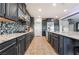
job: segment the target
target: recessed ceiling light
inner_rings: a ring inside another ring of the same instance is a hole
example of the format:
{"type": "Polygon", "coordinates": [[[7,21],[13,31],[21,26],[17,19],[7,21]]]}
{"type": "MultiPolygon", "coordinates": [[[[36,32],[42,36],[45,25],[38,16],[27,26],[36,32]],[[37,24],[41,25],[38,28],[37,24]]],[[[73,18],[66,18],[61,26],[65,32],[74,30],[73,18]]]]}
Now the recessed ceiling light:
{"type": "Polygon", "coordinates": [[[56,3],[51,4],[54,6],[56,6],[56,3]]]}
{"type": "Polygon", "coordinates": [[[37,16],[40,18],[42,16],[37,16]]]}
{"type": "Polygon", "coordinates": [[[64,12],[68,11],[66,10],[68,9],[64,9],[64,12]]]}
{"type": "Polygon", "coordinates": [[[37,10],[40,12],[43,10],[40,8],[37,10]]]}
{"type": "Polygon", "coordinates": [[[58,18],[58,16],[54,16],[57,18],[58,18]]]}

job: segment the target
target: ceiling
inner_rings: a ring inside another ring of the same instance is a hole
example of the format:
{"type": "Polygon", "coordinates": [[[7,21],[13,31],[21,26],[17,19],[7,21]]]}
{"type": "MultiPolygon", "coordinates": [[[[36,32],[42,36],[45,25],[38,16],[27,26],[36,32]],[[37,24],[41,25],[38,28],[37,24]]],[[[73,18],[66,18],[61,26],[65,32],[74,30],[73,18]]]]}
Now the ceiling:
{"type": "Polygon", "coordinates": [[[79,22],[79,13],[77,14],[76,14],[72,16],[65,19],[64,20],[72,19],[72,21],[74,21],[79,22]]]}
{"type": "Polygon", "coordinates": [[[75,6],[79,5],[78,3],[56,3],[55,7],[53,4],[53,3],[27,3],[26,6],[27,4],[27,9],[31,16],[34,17],[48,18],[60,18],[66,14],[68,14],[66,13],[75,7],[75,6]],[[41,11],[38,11],[38,9],[41,9],[41,11]],[[66,10],[65,12],[63,11],[66,10]]]}

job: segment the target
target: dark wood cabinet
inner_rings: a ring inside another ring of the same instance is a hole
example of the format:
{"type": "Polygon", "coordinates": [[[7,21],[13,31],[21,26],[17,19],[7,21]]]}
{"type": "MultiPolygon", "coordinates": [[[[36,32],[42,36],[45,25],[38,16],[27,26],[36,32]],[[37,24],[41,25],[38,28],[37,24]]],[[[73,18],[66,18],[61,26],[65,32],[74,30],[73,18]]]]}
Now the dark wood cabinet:
{"type": "Polygon", "coordinates": [[[62,38],[64,38],[61,34],[59,37],[59,53],[60,55],[64,55],[64,39],[62,38]]]}
{"type": "Polygon", "coordinates": [[[12,39],[12,40],[5,42],[1,44],[0,45],[0,54],[3,55],[17,55],[18,54],[16,42],[16,39],[12,39]]]}
{"type": "Polygon", "coordinates": [[[0,16],[4,17],[5,13],[5,3],[0,3],[0,16]]]}
{"type": "Polygon", "coordinates": [[[51,44],[53,48],[54,48],[57,53],[59,52],[58,48],[59,50],[59,35],[58,34],[50,33],[52,34],[51,37],[51,44]]]}
{"type": "Polygon", "coordinates": [[[73,55],[74,53],[73,52],[73,48],[72,39],[67,37],[64,37],[64,54],[67,55],[73,55]]]}
{"type": "Polygon", "coordinates": [[[29,33],[27,34],[26,45],[27,45],[26,50],[28,48],[30,43],[31,43],[31,38],[30,40],[31,36],[31,33],[29,33]]]}
{"type": "Polygon", "coordinates": [[[11,47],[3,52],[2,55],[17,55],[17,48],[15,42],[11,47]]]}
{"type": "Polygon", "coordinates": [[[26,51],[28,48],[30,43],[29,34],[28,32],[26,40],[26,51]]]}
{"type": "Polygon", "coordinates": [[[17,3],[6,3],[6,15],[5,13],[6,18],[12,19],[16,21],[18,16],[18,8],[17,3]]]}
{"type": "Polygon", "coordinates": [[[26,13],[26,6],[27,5],[23,4],[23,11],[25,15],[26,13]]]}
{"type": "Polygon", "coordinates": [[[33,38],[33,32],[29,32],[31,33],[28,33],[24,35],[17,38],[17,43],[19,55],[23,55],[29,46],[33,38]]]}
{"type": "Polygon", "coordinates": [[[18,3],[18,7],[21,9],[23,9],[23,3],[18,3]]]}
{"type": "MultiPolygon", "coordinates": [[[[60,54],[60,55],[73,55],[74,54],[74,48],[73,45],[74,43],[73,43],[73,39],[65,36],[60,35],[55,33],[51,33],[51,32],[49,32],[51,35],[49,36],[50,38],[48,40],[50,40],[50,42],[49,42],[53,48],[55,49],[55,50],[58,54],[60,54]],[[51,36],[51,37],[50,36],[51,36]]],[[[75,42],[75,41],[74,41],[75,42]]]]}
{"type": "Polygon", "coordinates": [[[22,10],[21,11],[25,14],[27,13],[26,9],[26,5],[23,3],[18,3],[18,8],[22,10]]]}
{"type": "MultiPolygon", "coordinates": [[[[24,22],[22,21],[26,22],[26,20],[31,19],[30,18],[31,16],[30,15],[26,9],[26,4],[24,3],[0,3],[0,17],[9,18],[7,19],[16,21],[23,20],[20,22],[24,22]],[[28,15],[28,18],[24,16],[28,15]],[[27,18],[28,19],[26,19],[26,18],[27,18]]],[[[29,20],[29,21],[30,21],[31,20],[29,20]]],[[[28,23],[29,23],[29,22],[28,21],[28,23]]]]}
{"type": "Polygon", "coordinates": [[[48,32],[48,42],[51,43],[51,34],[52,33],[48,32]]]}
{"type": "Polygon", "coordinates": [[[25,52],[29,46],[33,38],[33,32],[31,32],[26,34],[25,34],[21,36],[14,39],[12,39],[3,43],[0,44],[0,55],[24,55],[25,52]]]}
{"type": "Polygon", "coordinates": [[[25,44],[24,46],[25,42],[24,44],[25,40],[25,35],[23,36],[21,36],[17,38],[18,43],[17,41],[17,43],[19,55],[23,55],[25,51],[25,44]]]}

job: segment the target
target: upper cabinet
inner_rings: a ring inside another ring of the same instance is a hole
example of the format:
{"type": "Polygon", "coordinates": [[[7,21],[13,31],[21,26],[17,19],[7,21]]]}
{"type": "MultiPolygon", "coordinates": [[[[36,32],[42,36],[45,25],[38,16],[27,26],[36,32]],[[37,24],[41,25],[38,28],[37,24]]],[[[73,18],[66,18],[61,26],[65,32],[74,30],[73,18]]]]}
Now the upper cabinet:
{"type": "Polygon", "coordinates": [[[0,3],[0,16],[4,16],[5,14],[5,3],[0,3]]]}
{"type": "Polygon", "coordinates": [[[23,3],[18,3],[18,7],[21,9],[23,9],[23,3]]]}
{"type": "Polygon", "coordinates": [[[30,15],[28,13],[26,9],[26,5],[22,3],[19,3],[18,6],[18,19],[23,20],[29,23],[30,19],[30,15]]]}
{"type": "Polygon", "coordinates": [[[5,13],[6,17],[7,18],[11,18],[9,19],[17,20],[18,14],[17,10],[18,12],[18,8],[17,3],[6,3],[6,15],[5,13]]]}
{"type": "Polygon", "coordinates": [[[0,3],[0,17],[8,18],[8,19],[16,21],[20,20],[26,22],[28,21],[26,20],[31,21],[29,20],[30,16],[27,10],[26,9],[26,4],[22,3],[0,3]]]}
{"type": "Polygon", "coordinates": [[[23,4],[23,11],[26,15],[26,6],[27,5],[23,4]]]}
{"type": "Polygon", "coordinates": [[[25,15],[26,13],[26,5],[23,3],[19,3],[18,6],[20,8],[25,15]]]}

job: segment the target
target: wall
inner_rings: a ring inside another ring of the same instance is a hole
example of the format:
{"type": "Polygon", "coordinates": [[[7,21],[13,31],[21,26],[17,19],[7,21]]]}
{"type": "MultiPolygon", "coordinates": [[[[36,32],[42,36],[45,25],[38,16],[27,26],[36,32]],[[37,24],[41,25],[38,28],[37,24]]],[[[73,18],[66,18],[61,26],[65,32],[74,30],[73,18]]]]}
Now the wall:
{"type": "Polygon", "coordinates": [[[42,18],[34,18],[34,32],[35,36],[42,36],[42,18]]]}
{"type": "Polygon", "coordinates": [[[53,32],[54,30],[54,22],[47,22],[47,31],[53,32]]]}
{"type": "Polygon", "coordinates": [[[60,32],[68,32],[69,30],[69,22],[66,20],[59,20],[59,24],[60,32]]]}
{"type": "MultiPolygon", "coordinates": [[[[64,31],[63,30],[63,23],[64,23],[61,19],[65,20],[62,18],[64,18],[73,14],[78,13],[79,13],[79,6],[77,6],[71,10],[70,11],[66,13],[66,15],[61,18],[60,18],[59,22],[60,26],[60,32],[64,31]]],[[[66,20],[70,18],[71,19],[73,19],[74,23],[69,25],[69,31],[75,31],[76,30],[75,26],[76,27],[75,23],[78,22],[79,22],[79,14],[66,18],[66,20]]]]}
{"type": "Polygon", "coordinates": [[[69,31],[72,32],[76,31],[76,22],[79,22],[79,13],[77,14],[76,14],[65,19],[61,20],[60,21],[60,31],[62,31],[63,27],[63,25],[66,25],[67,26],[69,31]],[[65,23],[65,21],[69,22],[70,23],[65,23]],[[70,19],[70,20],[69,21],[69,19],[70,19]]]}

